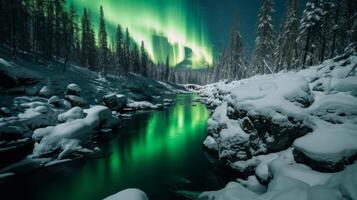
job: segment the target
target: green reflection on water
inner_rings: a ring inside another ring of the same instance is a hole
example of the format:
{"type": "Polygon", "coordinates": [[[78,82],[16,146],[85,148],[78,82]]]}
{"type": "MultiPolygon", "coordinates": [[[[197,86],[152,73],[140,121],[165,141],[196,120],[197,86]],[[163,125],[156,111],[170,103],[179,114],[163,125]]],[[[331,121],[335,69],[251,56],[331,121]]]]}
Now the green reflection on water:
{"type": "Polygon", "coordinates": [[[196,172],[192,169],[192,165],[198,169],[205,160],[202,155],[201,145],[206,133],[206,124],[208,116],[208,112],[204,105],[193,103],[195,95],[178,95],[176,104],[167,110],[157,112],[153,112],[142,117],[136,118],[128,126],[121,129],[119,134],[127,133],[129,136],[126,138],[121,137],[111,142],[109,147],[111,152],[110,156],[100,159],[89,161],[76,171],[75,174],[58,181],[49,187],[41,199],[99,199],[126,188],[133,187],[137,187],[149,193],[160,193],[162,190],[169,189],[173,176],[188,175],[196,172]]]}

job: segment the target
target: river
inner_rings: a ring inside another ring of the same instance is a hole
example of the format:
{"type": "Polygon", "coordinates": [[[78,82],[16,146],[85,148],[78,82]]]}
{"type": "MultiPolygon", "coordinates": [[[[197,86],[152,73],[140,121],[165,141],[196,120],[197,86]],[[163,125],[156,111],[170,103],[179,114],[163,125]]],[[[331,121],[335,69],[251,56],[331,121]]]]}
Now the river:
{"type": "Polygon", "coordinates": [[[146,192],[151,200],[186,199],[177,195],[177,191],[200,191],[217,189],[224,186],[223,176],[215,166],[208,161],[207,156],[202,147],[202,143],[207,134],[207,120],[209,116],[208,111],[204,105],[195,101],[197,96],[193,94],[181,94],[176,96],[176,103],[168,109],[139,114],[124,123],[123,127],[119,129],[116,137],[105,144],[101,144],[101,149],[111,153],[103,158],[84,160],[66,163],[24,174],[16,177],[0,189],[4,194],[12,199],[67,200],[97,200],[127,188],[138,188],[146,192]]]}

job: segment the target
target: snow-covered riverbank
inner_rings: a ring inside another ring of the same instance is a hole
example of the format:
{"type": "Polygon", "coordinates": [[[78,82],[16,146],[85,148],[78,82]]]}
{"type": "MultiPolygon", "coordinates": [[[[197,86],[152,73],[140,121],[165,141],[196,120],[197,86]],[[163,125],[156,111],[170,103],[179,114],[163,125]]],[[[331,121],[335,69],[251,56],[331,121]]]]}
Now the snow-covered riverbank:
{"type": "Polygon", "coordinates": [[[221,162],[248,176],[247,180],[239,179],[235,182],[230,183],[221,191],[206,192],[201,195],[200,199],[243,199],[357,199],[357,164],[353,164],[357,157],[357,79],[356,72],[357,56],[342,56],[326,61],[320,65],[296,72],[282,72],[275,74],[257,76],[247,79],[231,82],[220,82],[205,86],[199,90],[202,100],[213,112],[211,117],[208,121],[208,130],[209,134],[204,143],[207,148],[215,152],[221,162]]]}
{"type": "Polygon", "coordinates": [[[160,82],[133,74],[119,77],[109,76],[105,78],[100,77],[97,73],[81,67],[68,65],[66,71],[62,71],[62,64],[50,63],[48,65],[36,64],[19,59],[14,63],[5,56],[0,59],[0,108],[0,157],[1,161],[0,168],[1,173],[11,173],[9,165],[25,158],[38,159],[42,165],[60,163],[61,159],[65,160],[87,154],[100,152],[99,148],[93,142],[93,138],[100,137],[120,125],[120,117],[129,117],[131,113],[142,110],[161,109],[172,104],[174,95],[184,89],[178,86],[160,82]]]}

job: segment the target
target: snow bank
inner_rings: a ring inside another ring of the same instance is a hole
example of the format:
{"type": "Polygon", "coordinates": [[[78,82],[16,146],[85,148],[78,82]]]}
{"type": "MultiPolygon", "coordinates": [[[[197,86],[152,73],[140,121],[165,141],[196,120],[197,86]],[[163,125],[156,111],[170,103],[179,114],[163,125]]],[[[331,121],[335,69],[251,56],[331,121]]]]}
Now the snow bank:
{"type": "Polygon", "coordinates": [[[146,194],[142,191],[138,189],[130,188],[132,189],[127,189],[119,192],[103,199],[104,200],[148,200],[148,198],[146,194]]]}
{"type": "Polygon", "coordinates": [[[235,82],[220,82],[202,87],[199,91],[205,102],[214,108],[213,114],[208,121],[208,128],[209,138],[203,144],[212,148],[212,144],[217,144],[221,159],[229,154],[228,164],[241,170],[252,165],[252,160],[254,156],[283,150],[293,145],[294,139],[299,138],[295,143],[294,147],[307,158],[298,160],[316,169],[315,165],[320,165],[320,170],[327,163],[332,168],[338,167],[334,170],[341,170],[345,164],[350,163],[357,156],[357,148],[355,140],[356,127],[351,124],[357,124],[357,99],[355,95],[357,76],[347,76],[357,62],[357,56],[351,56],[343,60],[329,60],[320,65],[297,72],[281,72],[276,74],[262,75],[235,82]],[[311,161],[323,161],[326,163],[315,163],[311,161]],[[213,102],[218,102],[217,106],[212,106],[213,102]],[[231,135],[238,136],[233,139],[231,135]],[[246,164],[242,163],[249,159],[246,164]],[[350,160],[344,163],[343,160],[350,160]]]}
{"type": "Polygon", "coordinates": [[[202,193],[199,199],[252,200],[274,200],[297,199],[301,200],[324,199],[342,200],[357,199],[357,163],[353,163],[357,157],[357,78],[356,73],[351,73],[357,63],[357,56],[353,55],[347,58],[328,60],[321,64],[298,72],[282,72],[272,75],[260,75],[233,83],[220,82],[201,87],[199,92],[203,100],[213,112],[211,117],[208,121],[208,131],[209,135],[204,142],[205,146],[213,150],[217,149],[222,161],[222,152],[229,156],[227,164],[240,172],[250,175],[247,180],[239,180],[228,184],[223,190],[202,193]],[[242,143],[237,143],[236,137],[242,143]]]}

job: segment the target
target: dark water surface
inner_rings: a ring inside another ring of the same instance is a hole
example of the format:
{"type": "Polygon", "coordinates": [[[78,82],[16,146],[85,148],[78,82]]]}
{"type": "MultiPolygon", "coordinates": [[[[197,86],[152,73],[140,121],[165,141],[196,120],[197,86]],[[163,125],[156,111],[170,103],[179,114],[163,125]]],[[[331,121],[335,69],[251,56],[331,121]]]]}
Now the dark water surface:
{"type": "Polygon", "coordinates": [[[217,189],[223,186],[223,181],[217,170],[208,160],[202,148],[202,143],[207,133],[207,120],[209,113],[205,106],[194,101],[197,95],[189,94],[177,95],[176,104],[165,110],[136,115],[117,131],[118,136],[102,147],[106,151],[112,152],[109,156],[97,159],[75,161],[38,170],[11,178],[8,182],[0,184],[0,199],[28,199],[51,200],[95,200],[100,199],[124,189],[133,187],[138,188],[146,192],[151,200],[170,199],[185,199],[174,194],[178,190],[184,190],[199,191],[217,189]]]}

